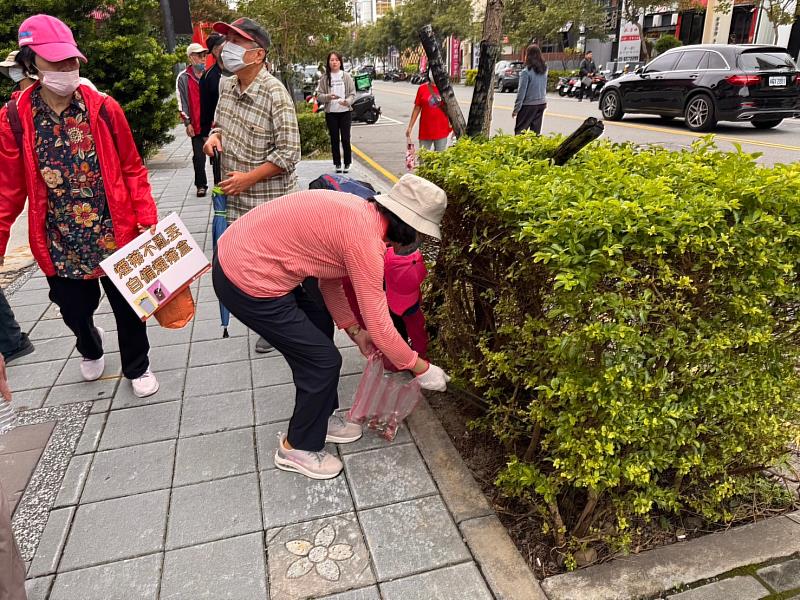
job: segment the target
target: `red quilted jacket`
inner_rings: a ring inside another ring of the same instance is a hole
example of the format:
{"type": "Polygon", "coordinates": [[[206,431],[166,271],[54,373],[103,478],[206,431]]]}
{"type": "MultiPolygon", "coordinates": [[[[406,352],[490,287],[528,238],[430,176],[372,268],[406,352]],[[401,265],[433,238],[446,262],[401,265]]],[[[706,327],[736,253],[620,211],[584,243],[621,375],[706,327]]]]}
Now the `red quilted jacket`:
{"type": "MultiPolygon", "coordinates": [[[[158,222],[157,208],[153,199],[147,173],[134,142],[130,128],[121,107],[113,98],[81,85],[80,90],[87,108],[117,245],[121,247],[139,235],[137,225],[152,225],[158,222]],[[100,108],[104,103],[109,119],[99,118],[100,108]]],[[[10,125],[6,105],[0,111],[0,257],[5,255],[12,225],[23,209],[27,198],[29,202],[28,211],[29,242],[32,253],[39,266],[48,277],[56,274],[49,252],[45,224],[47,209],[47,188],[38,168],[34,147],[34,134],[31,103],[31,93],[38,83],[16,96],[16,101],[23,130],[22,153],[19,149],[10,125]]]]}

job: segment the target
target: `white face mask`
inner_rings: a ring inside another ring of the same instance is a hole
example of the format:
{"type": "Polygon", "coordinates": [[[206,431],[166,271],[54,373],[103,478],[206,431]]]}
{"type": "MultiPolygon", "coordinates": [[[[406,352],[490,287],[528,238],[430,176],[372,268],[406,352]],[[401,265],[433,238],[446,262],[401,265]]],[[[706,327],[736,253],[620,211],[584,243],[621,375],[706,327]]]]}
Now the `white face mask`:
{"type": "Polygon", "coordinates": [[[24,70],[20,67],[10,67],[8,71],[9,76],[16,84],[25,78],[24,70]]]}
{"type": "Polygon", "coordinates": [[[80,85],[80,74],[79,70],[61,72],[59,71],[40,71],[40,77],[42,85],[58,96],[64,97],[71,96],[80,85]]]}
{"type": "Polygon", "coordinates": [[[244,54],[249,50],[231,42],[226,42],[222,51],[222,61],[226,69],[231,72],[235,73],[255,63],[244,63],[244,54]]]}

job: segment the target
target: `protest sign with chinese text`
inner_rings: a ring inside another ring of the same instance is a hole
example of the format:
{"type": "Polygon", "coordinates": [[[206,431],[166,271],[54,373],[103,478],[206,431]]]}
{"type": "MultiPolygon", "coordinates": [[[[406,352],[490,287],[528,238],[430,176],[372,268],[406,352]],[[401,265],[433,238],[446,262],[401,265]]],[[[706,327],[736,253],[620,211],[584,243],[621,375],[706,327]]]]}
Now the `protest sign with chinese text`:
{"type": "Polygon", "coordinates": [[[100,263],[101,267],[142,320],[146,319],[184,288],[210,268],[209,261],[176,213],[172,213],[157,224],[155,233],[145,232],[100,263]]]}

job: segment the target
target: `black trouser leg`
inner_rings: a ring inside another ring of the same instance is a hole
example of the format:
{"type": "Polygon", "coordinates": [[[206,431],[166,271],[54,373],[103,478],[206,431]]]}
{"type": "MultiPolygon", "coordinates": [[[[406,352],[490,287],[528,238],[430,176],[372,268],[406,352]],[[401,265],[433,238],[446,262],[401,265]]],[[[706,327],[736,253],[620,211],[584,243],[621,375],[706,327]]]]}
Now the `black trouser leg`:
{"type": "Polygon", "coordinates": [[[288,429],[288,442],[295,448],[308,451],[320,451],[324,447],[327,430],[328,418],[338,406],[337,388],[342,361],[341,355],[333,342],[316,324],[320,308],[301,288],[282,297],[264,299],[251,297],[243,292],[228,280],[216,259],[212,276],[215,292],[220,300],[243,324],[270,342],[284,357],[292,370],[296,393],[295,407],[288,429]]]}
{"type": "Polygon", "coordinates": [[[207,187],[207,179],[205,167],[206,157],[203,151],[204,140],[201,135],[192,136],[193,163],[195,175],[195,187],[207,187]]]}
{"type": "Polygon", "coordinates": [[[97,279],[80,280],[53,276],[47,278],[50,289],[49,298],[59,306],[64,322],[76,336],[76,346],[80,354],[85,358],[92,360],[97,360],[103,356],[102,342],[93,321],[93,316],[99,304],[100,298],[100,287],[97,279]]]}
{"type": "Polygon", "coordinates": [[[336,167],[341,167],[340,134],[340,122],[338,117],[339,113],[332,113],[326,112],[325,114],[326,122],[329,132],[331,144],[331,150],[333,158],[333,162],[336,167]]]}
{"type": "Polygon", "coordinates": [[[536,134],[541,134],[542,120],[546,104],[540,105],[526,105],[522,106],[516,120],[515,127],[515,136],[527,130],[533,130],[536,134]]]}
{"type": "Polygon", "coordinates": [[[147,335],[146,323],[141,320],[114,285],[106,276],[100,279],[116,319],[121,362],[123,375],[130,380],[142,376],[149,367],[149,341],[147,335]]]}
{"type": "Polygon", "coordinates": [[[14,352],[19,348],[21,341],[21,331],[10,306],[2,290],[0,288],[0,353],[6,355],[14,352]]]}
{"type": "Polygon", "coordinates": [[[331,339],[333,339],[335,330],[335,325],[333,319],[328,310],[321,292],[319,289],[319,282],[317,278],[309,277],[302,282],[302,288],[305,292],[307,298],[315,302],[318,308],[309,312],[307,311],[312,322],[331,339]]]}
{"type": "MultiPolygon", "coordinates": [[[[102,342],[93,321],[93,316],[99,304],[100,296],[100,286],[97,279],[80,280],[57,277],[47,277],[50,288],[50,299],[59,306],[64,322],[76,334],[76,346],[80,354],[87,359],[96,360],[103,356],[102,342]]],[[[131,379],[141,376],[149,365],[148,357],[149,345],[147,338],[145,323],[141,322],[134,311],[107,278],[101,278],[116,319],[123,374],[131,379]]]]}
{"type": "Polygon", "coordinates": [[[340,114],[340,119],[341,141],[343,149],[343,153],[344,165],[348,166],[352,164],[351,137],[352,111],[348,111],[340,114]]]}

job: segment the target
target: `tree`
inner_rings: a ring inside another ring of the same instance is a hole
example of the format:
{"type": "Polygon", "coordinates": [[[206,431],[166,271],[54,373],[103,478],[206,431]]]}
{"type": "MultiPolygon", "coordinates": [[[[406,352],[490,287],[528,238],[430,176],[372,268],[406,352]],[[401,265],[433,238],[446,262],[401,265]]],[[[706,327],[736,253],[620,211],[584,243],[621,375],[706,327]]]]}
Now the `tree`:
{"type": "MultiPolygon", "coordinates": [[[[624,8],[623,13],[625,20],[636,25],[640,36],[642,56],[646,63],[652,58],[652,45],[648,43],[644,35],[643,25],[640,19],[640,15],[656,12],[665,5],[657,0],[625,0],[623,4],[624,8]]],[[[677,0],[677,8],[679,12],[693,10],[705,10],[705,6],[698,0],[677,0]]],[[[732,0],[718,0],[716,3],[716,11],[724,13],[731,9],[733,3],[732,0]]]]}
{"type": "Polygon", "coordinates": [[[426,25],[431,25],[439,41],[451,36],[462,38],[469,37],[473,30],[472,11],[472,4],[470,0],[410,0],[401,7],[402,28],[403,38],[402,47],[416,47],[419,43],[419,30],[426,25]]]}
{"type": "Polygon", "coordinates": [[[768,19],[773,29],[773,43],[777,43],[778,39],[778,30],[780,26],[791,25],[795,20],[797,16],[797,7],[796,0],[762,0],[761,7],[768,19]]]}
{"type": "Polygon", "coordinates": [[[302,62],[323,63],[326,54],[335,43],[343,40],[346,33],[345,25],[352,17],[347,0],[251,0],[239,6],[239,12],[248,15],[263,25],[269,31],[272,41],[270,56],[280,73],[285,85],[291,89],[292,82],[290,65],[302,62]]]}
{"type": "Polygon", "coordinates": [[[535,3],[524,0],[508,0],[506,7],[506,15],[504,21],[512,41],[524,46],[536,41],[540,43],[556,41],[560,42],[560,32],[568,23],[583,27],[587,38],[605,39],[606,10],[603,5],[596,0],[545,0],[535,3]]]}
{"type": "Polygon", "coordinates": [[[682,42],[672,35],[667,34],[660,37],[656,42],[654,46],[657,55],[661,54],[669,49],[681,46],[682,42]]]}
{"type": "Polygon", "coordinates": [[[150,156],[163,144],[171,141],[170,131],[177,122],[177,106],[174,99],[168,100],[174,92],[173,66],[177,63],[177,56],[166,53],[161,41],[159,4],[157,0],[114,0],[102,3],[91,0],[0,0],[0,46],[9,49],[17,46],[17,29],[22,20],[31,14],[46,13],[59,18],[72,28],[76,40],[89,62],[81,67],[81,74],[89,78],[99,89],[112,95],[123,107],[138,147],[143,156],[150,156]]]}
{"type": "Polygon", "coordinates": [[[211,23],[219,21],[227,22],[231,22],[236,19],[237,15],[236,11],[232,10],[225,0],[190,0],[190,8],[192,19],[194,23],[211,23]]]}

